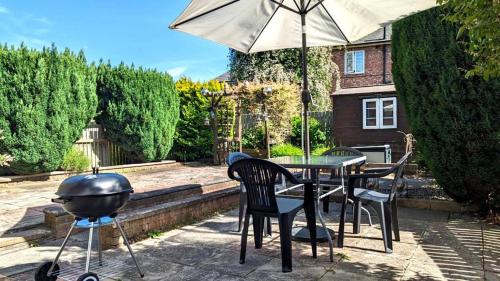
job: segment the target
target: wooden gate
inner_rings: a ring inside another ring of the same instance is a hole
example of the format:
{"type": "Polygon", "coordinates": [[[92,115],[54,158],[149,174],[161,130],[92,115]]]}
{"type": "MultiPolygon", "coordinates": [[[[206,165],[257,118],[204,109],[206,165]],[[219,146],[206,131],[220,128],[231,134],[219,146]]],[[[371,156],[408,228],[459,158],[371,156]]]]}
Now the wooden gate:
{"type": "Polygon", "coordinates": [[[100,125],[92,121],[83,131],[80,139],[75,143],[75,147],[84,153],[91,161],[91,165],[89,168],[97,166],[101,167],[127,164],[131,163],[131,158],[128,153],[110,141],[105,138],[105,129],[100,125]]]}

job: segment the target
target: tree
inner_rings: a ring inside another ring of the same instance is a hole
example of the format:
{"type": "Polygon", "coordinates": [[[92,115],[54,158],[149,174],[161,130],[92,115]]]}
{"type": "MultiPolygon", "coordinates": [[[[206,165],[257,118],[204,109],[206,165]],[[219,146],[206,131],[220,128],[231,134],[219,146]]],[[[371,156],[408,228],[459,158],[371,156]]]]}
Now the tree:
{"type": "Polygon", "coordinates": [[[436,0],[440,4],[446,4],[447,9],[445,19],[460,26],[457,32],[457,38],[460,38],[466,46],[469,53],[473,57],[475,64],[469,67],[467,76],[476,75],[482,76],[486,79],[500,77],[500,1],[496,0],[436,0]]]}
{"type": "Polygon", "coordinates": [[[154,161],[165,160],[172,146],[174,135],[179,116],[179,98],[176,91],[174,81],[170,75],[153,70],[137,69],[127,66],[123,63],[116,67],[101,63],[98,68],[97,85],[97,93],[99,97],[99,114],[95,120],[105,127],[107,137],[125,150],[130,152],[138,161],[154,161]]]}
{"type": "Polygon", "coordinates": [[[498,112],[500,101],[500,80],[487,81],[477,76],[466,78],[465,73],[473,64],[473,58],[455,38],[459,27],[442,19],[447,10],[439,7],[410,16],[393,24],[392,44],[393,74],[397,92],[404,104],[412,132],[418,141],[419,149],[437,181],[451,197],[460,202],[472,202],[478,204],[485,209],[492,206],[494,201],[499,198],[500,174],[500,120],[498,112]]]}
{"type": "MultiPolygon", "coordinates": [[[[302,82],[301,53],[301,49],[287,49],[249,54],[245,54],[234,50],[230,50],[229,58],[230,60],[229,64],[231,76],[240,81],[249,81],[259,83],[267,83],[271,82],[293,84],[298,84],[302,82]]],[[[311,94],[313,98],[318,110],[330,110],[331,99],[329,94],[334,90],[333,79],[338,73],[338,69],[331,57],[332,52],[331,48],[323,47],[315,47],[308,50],[308,74],[311,94]]]]}
{"type": "Polygon", "coordinates": [[[23,174],[52,171],[59,167],[65,154],[79,137],[84,129],[96,112],[97,98],[95,91],[96,83],[96,70],[94,65],[88,65],[82,52],[77,55],[67,49],[59,53],[55,47],[45,48],[41,51],[31,50],[22,44],[19,48],[0,46],[0,130],[3,130],[5,139],[0,144],[0,151],[10,154],[13,158],[9,168],[12,173],[23,174]]]}

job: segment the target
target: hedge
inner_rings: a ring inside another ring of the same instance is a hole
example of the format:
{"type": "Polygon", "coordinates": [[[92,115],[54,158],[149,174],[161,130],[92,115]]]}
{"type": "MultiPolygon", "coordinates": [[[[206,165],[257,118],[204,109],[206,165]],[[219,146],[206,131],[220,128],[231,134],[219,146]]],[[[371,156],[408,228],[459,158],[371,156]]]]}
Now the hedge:
{"type": "Polygon", "coordinates": [[[500,173],[500,120],[498,112],[500,101],[500,80],[486,81],[479,77],[465,78],[466,70],[471,68],[473,61],[464,49],[464,44],[456,41],[458,27],[452,25],[442,19],[443,8],[435,8],[406,18],[393,25],[392,45],[393,73],[397,91],[405,107],[411,129],[418,142],[418,146],[427,164],[437,181],[451,197],[460,202],[472,202],[478,204],[485,209],[493,204],[495,197],[499,199],[500,173]]]}
{"type": "Polygon", "coordinates": [[[96,112],[97,101],[96,90],[96,70],[94,65],[88,65],[82,51],[77,55],[67,49],[59,53],[54,46],[38,51],[29,49],[22,44],[19,48],[0,46],[0,127],[5,138],[0,144],[0,151],[11,155],[14,160],[10,164],[9,171],[18,174],[25,174],[51,171],[58,168],[65,154],[79,137],[82,131],[96,112]]]}
{"type": "Polygon", "coordinates": [[[179,118],[179,100],[172,77],[165,73],[161,73],[154,70],[136,69],[132,66],[127,66],[123,63],[115,67],[101,63],[98,68],[97,87],[97,93],[99,97],[99,113],[96,119],[97,123],[104,125],[106,129],[106,136],[125,150],[130,152],[137,161],[154,161],[165,160],[172,147],[176,125],[179,118]]]}

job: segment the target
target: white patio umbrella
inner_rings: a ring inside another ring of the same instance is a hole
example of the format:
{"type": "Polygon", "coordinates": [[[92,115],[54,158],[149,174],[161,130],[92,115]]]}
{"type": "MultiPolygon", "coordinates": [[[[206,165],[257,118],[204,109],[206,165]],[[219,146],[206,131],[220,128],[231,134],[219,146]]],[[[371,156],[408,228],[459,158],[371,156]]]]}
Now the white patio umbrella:
{"type": "Polygon", "coordinates": [[[310,153],[309,134],[307,112],[311,99],[308,87],[307,70],[307,47],[346,45],[363,37],[394,21],[416,12],[427,9],[436,5],[435,0],[193,0],[170,26],[170,28],[201,37],[227,46],[241,52],[248,53],[290,48],[302,48],[302,69],[303,76],[302,97],[304,116],[304,130],[303,134],[305,155],[308,159],[310,153]]]}

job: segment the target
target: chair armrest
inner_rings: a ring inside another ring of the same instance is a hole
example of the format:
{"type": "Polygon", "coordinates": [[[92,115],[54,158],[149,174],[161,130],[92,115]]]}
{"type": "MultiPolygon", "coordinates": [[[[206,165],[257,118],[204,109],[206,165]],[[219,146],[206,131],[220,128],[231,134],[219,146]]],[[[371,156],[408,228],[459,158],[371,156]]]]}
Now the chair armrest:
{"type": "Polygon", "coordinates": [[[364,169],[364,172],[367,173],[378,173],[386,171],[392,168],[390,167],[381,167],[377,168],[368,168],[364,169]]]}
{"type": "Polygon", "coordinates": [[[377,178],[381,178],[386,176],[392,173],[394,169],[392,168],[390,169],[385,169],[373,172],[372,171],[366,172],[362,174],[355,174],[349,175],[349,178],[356,179],[360,179],[377,178]]]}

